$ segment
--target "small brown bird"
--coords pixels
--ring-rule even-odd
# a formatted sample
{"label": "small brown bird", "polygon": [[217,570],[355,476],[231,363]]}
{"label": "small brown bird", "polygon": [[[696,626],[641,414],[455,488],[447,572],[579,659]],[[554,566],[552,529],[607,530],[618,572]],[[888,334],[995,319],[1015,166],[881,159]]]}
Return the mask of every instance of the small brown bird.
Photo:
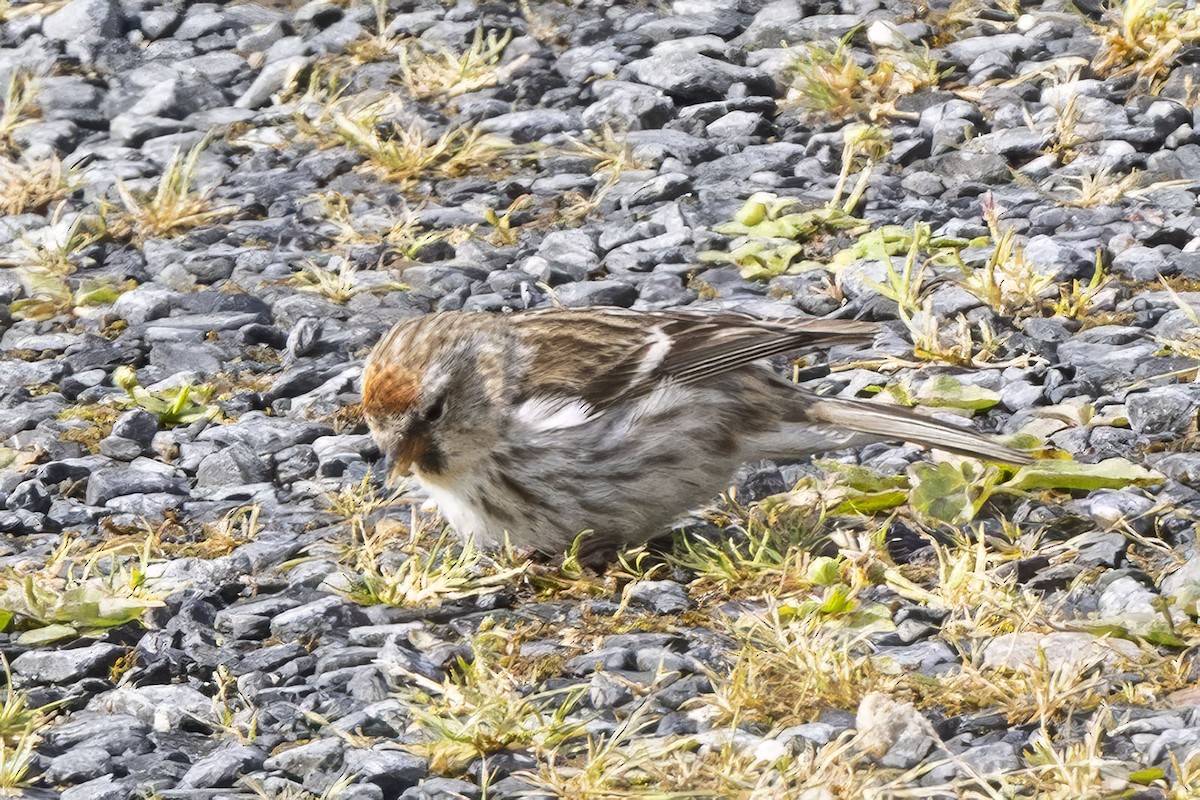
{"label": "small brown bird", "polygon": [[741,463],[762,459],[785,459],[878,441],[904,440],[957,453],[1011,463],[1026,463],[1029,457],[977,434],[905,409],[859,400],[818,396],[777,375],[764,359],[799,349],[870,340],[877,327],[868,323],[825,319],[763,320],[741,315],[596,309],[546,310],[501,315],[465,312],[442,313],[400,322],[374,347],[363,373],[363,407],[374,438],[390,462],[389,481],[413,473],[457,532],[488,548],[505,542],[551,554],[563,553],[581,532],[592,531],[582,542],[586,557],[611,556],[619,546],[644,542],[663,532],[671,520],[721,492]]}

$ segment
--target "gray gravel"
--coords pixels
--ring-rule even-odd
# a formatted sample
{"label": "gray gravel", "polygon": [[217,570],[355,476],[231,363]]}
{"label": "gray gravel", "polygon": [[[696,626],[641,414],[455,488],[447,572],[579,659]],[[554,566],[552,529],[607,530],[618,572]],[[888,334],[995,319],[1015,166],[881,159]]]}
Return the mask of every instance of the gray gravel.
{"label": "gray gravel", "polygon": [[[1063,287],[1090,280],[1097,250],[1114,280],[1092,297],[1092,320],[1007,319],[957,284],[936,282],[927,295],[947,334],[960,314],[997,332],[997,360],[974,371],[933,367],[996,393],[998,405],[976,417],[986,430],[1009,434],[1034,423],[1050,443],[1085,463],[1124,456],[1166,476],[1153,486],[1003,499],[1005,514],[1037,543],[998,571],[1061,612],[1063,632],[1014,631],[972,643],[942,629],[946,615],[881,586],[871,587],[894,626],[866,637],[875,661],[934,680],[974,667],[1018,672],[1089,662],[1108,681],[1139,658],[1136,644],[1191,659],[1200,583],[1194,524],[1200,509],[1196,311],[1200,306],[1200,164],[1194,47],[1174,57],[1153,94],[1128,78],[1059,71],[1097,55],[1096,3],[1023,5],[1019,18],[992,4],[948,38],[915,3],[678,0],[672,4],[382,2],[387,33],[429,51],[464,49],[478,30],[513,33],[499,60],[500,84],[456,87],[449,97],[408,98],[396,55],[371,60],[377,11],[370,3],[160,3],[147,0],[74,0],[15,8],[0,22],[0,82],[35,77],[29,118],[0,139],[4,159],[68,164],[74,183],[59,197],[0,219],[0,299],[1,569],[11,576],[47,564],[63,540],[91,549],[154,532],[176,555],[141,576],[169,589],[139,624],[70,632],[43,644],[0,632],[0,648],[31,704],[58,704],[30,760],[31,795],[78,800],[205,797],[478,798],[486,771],[489,798],[532,796],[537,753],[519,745],[448,768],[424,750],[411,699],[465,668],[489,629],[543,630],[518,642],[519,657],[557,665],[520,691],[578,692],[575,720],[600,737],[640,713],[639,738],[692,737],[698,751],[809,755],[855,730],[857,757],[939,792],[983,776],[1018,774],[1042,732],[993,710],[974,714],[872,692],[854,707],[823,707],[802,724],[718,726],[699,712],[737,659],[726,619],[764,611],[758,599],[725,603],[683,570],[607,587],[603,596],[538,598],[512,584],[478,596],[398,608],[348,597],[341,566],[360,543],[331,498],[381,488],[379,454],[354,411],[363,356],[394,321],[437,310],[509,311],[533,307],[738,308],[767,315],[831,314],[886,322],[872,355],[910,358],[912,348],[893,303],[879,294],[880,263],[852,263],[831,290],[820,270],[753,280],[701,253],[728,250],[732,237],[716,232],[753,192],[770,191],[816,208],[834,191],[848,119],[812,119],[786,100],[790,63],[812,41],[832,49],[843,35],[860,63],[874,65],[881,47],[932,46],[944,83],[902,98],[882,124],[892,141],[855,213],[875,226],[928,222],[935,236],[984,237],[984,205],[1001,206],[1029,261]],[[123,294],[29,319],[31,248],[126,192],[152,190],[173,156],[207,140],[195,173],[220,215],[186,231],[96,239],[74,254],[64,288],[78,299],[99,280]],[[418,124],[434,137],[466,123],[517,148],[496,170],[389,183],[356,149],[312,134],[329,124],[327,83],[335,74],[345,98],[391,95],[407,104],[377,121],[380,130]],[[1115,704],[1105,750],[1126,775],[1200,754],[1200,698],[1187,694],[1159,710]],[[187,384],[213,384],[214,394],[192,418],[167,420],[129,404],[113,373],[122,366],[155,398]],[[800,377],[815,388],[854,396],[896,380],[870,365],[832,373],[820,358]],[[786,492],[811,467],[760,465],[739,475],[739,500]],[[916,457],[914,448],[879,444],[840,459],[900,475]],[[1141,190],[1091,203],[1059,202],[1091,179],[1108,185],[1137,170]],[[900,521],[887,544],[898,563],[929,566],[933,550]],[[476,231],[408,247],[383,235],[406,215],[431,232]],[[621,141],[628,164],[616,175],[576,144],[608,135]],[[346,298],[305,291],[299,277],[319,269],[355,281]],[[348,242],[319,196],[337,192],[364,236]],[[1072,104],[1071,158],[1055,150],[1055,124]],[[512,211],[513,238],[484,221],[525,197]],[[833,235],[806,256],[829,257],[853,238]],[[609,626],[568,644],[560,632],[599,621]],[[1058,425],[1062,408],[1083,402],[1094,416]],[[251,538],[231,512],[256,506]],[[406,526],[408,506],[369,516]],[[967,247],[962,259],[978,268],[992,249]],[[594,206],[572,222],[562,217],[582,196]],[[1055,733],[1078,739],[1086,721],[1074,718]],[[995,518],[979,519],[993,539],[1004,533]],[[1157,784],[1136,796],[1166,797]]]}

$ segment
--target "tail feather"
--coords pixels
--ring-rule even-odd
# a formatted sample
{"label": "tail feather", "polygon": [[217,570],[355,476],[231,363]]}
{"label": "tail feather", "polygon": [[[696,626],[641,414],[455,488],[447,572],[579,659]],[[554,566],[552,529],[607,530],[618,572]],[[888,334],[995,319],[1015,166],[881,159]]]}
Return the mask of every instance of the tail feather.
{"label": "tail feather", "polygon": [[811,395],[811,404],[805,404],[804,413],[808,421],[874,437],[881,441],[901,440],[962,455],[1017,465],[1031,463],[1034,459],[1027,453],[1005,446],[979,433],[928,417],[910,409],[831,397],[820,397]]}

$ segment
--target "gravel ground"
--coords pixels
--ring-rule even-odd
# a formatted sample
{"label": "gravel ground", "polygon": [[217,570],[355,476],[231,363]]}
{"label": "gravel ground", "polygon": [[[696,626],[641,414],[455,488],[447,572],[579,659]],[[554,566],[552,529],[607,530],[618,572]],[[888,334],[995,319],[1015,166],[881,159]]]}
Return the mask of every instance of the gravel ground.
{"label": "gravel ground", "polygon": [[[942,797],[1193,797],[1200,791],[1198,407],[1200,403],[1200,116],[1200,11],[1078,2],[700,0],[648,3],[422,1],[221,3],[53,0],[0,5],[0,387],[0,646],[11,674],[0,716],[0,787],[35,797],[89,798]],[[779,363],[821,391],[938,407],[1040,451],[1050,463],[1019,472],[882,444],[812,463],[748,465],[729,494],[658,545],[630,553],[604,575],[461,548],[418,495],[387,492],[357,404],[362,357],[394,321],[436,310],[510,310],[549,305],[736,308],[768,316],[830,315],[884,322],[875,346]]]}

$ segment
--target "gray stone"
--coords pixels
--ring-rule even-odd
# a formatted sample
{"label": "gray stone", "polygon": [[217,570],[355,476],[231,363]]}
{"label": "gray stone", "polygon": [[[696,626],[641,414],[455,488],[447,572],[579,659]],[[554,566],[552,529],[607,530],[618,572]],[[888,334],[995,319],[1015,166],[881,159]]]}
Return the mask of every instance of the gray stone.
{"label": "gray stone", "polygon": [[971,747],[960,754],[949,756],[950,763],[935,767],[924,780],[927,785],[942,785],[958,778],[968,777],[975,778],[1009,774],[1019,770],[1023,764],[1013,744],[1006,742],[996,742]]}
{"label": "gray stone", "polygon": [[113,304],[113,313],[133,325],[139,325],[151,320],[167,316],[170,312],[173,300],[179,296],[176,292],[150,285],[144,285],[120,295]]}
{"label": "gray stone", "polygon": [[105,676],[113,663],[124,653],[124,649],[107,643],[96,643],[86,647],[56,650],[31,650],[20,654],[11,663],[13,673],[28,683],[52,683],[61,684],[74,682],[89,677]]}
{"label": "gray stone", "polygon": [[656,55],[629,63],[621,74],[646,85],[655,87],[684,100],[709,100],[724,99],[735,84],[745,84],[754,93],[766,94],[773,91],[774,85],[770,77],[762,71],[730,64],[701,54],[685,52],[675,52],[663,55]]}
{"label": "gray stone", "polygon": [[1200,728],[1187,728],[1180,730],[1168,730],[1158,735],[1146,749],[1144,755],[1145,763],[1156,764],[1171,758],[1180,764],[1186,763],[1191,755],[1200,751]]}
{"label": "gray stone", "polygon": [[116,0],[72,0],[62,8],[45,18],[42,27],[43,34],[49,38],[69,42],[90,35],[105,38],[119,37],[123,33],[125,22],[120,3]]}
{"label": "gray stone", "polygon": [[1174,439],[1180,437],[1196,424],[1197,409],[1200,405],[1200,385],[1158,387],[1131,394],[1126,398],[1130,427],[1140,435],[1155,439]]}
{"label": "gray stone", "polygon": [[128,715],[136,718],[160,732],[176,731],[182,723],[193,720],[208,724],[216,724],[213,700],[193,687],[181,684],[169,684],[132,687],[120,687],[104,695],[104,707],[112,713]]}
{"label": "gray stone", "polygon": [[842,730],[830,724],[819,722],[812,722],[786,728],[779,732],[777,740],[784,743],[791,743],[794,750],[798,744],[809,743],[813,746],[820,747],[830,743]]}
{"label": "gray stone", "polygon": [[911,703],[896,700],[881,692],[873,692],[864,697],[859,705],[855,720],[855,727],[857,731],[856,745],[860,751],[878,760],[879,764],[886,768],[909,769],[920,763],[939,741],[930,722]]}
{"label": "gray stone", "polygon": [[604,647],[572,658],[565,663],[564,668],[567,673],[573,675],[588,675],[599,669],[608,670],[622,670],[631,668],[635,663],[634,653],[627,647]]}
{"label": "gray stone", "polygon": [[274,636],[285,641],[291,641],[305,637],[360,624],[365,620],[364,614],[359,607],[349,601],[339,597],[325,597],[278,614],[271,622],[271,631]]}
{"label": "gray stone", "polygon": [[271,97],[297,78],[312,62],[312,57],[298,55],[269,62],[260,71],[258,76],[251,85],[235,102],[235,107],[253,109],[260,108],[271,101]]}
{"label": "gray stone", "polygon": [[196,760],[180,780],[179,788],[233,788],[242,775],[262,769],[266,756],[259,748],[249,745],[233,744],[224,746]]}
{"label": "gray stone", "polygon": [[259,411],[253,411],[242,415],[234,424],[209,427],[197,438],[201,441],[211,441],[223,446],[228,446],[236,442],[243,442],[261,456],[272,455],[286,448],[301,444],[310,444],[320,437],[333,434],[333,429],[327,425],[271,416]]}
{"label": "gray stone", "polygon": [[127,800],[135,791],[135,781],[130,779],[116,779],[110,776],[104,776],[66,789],[62,792],[60,800]]}
{"label": "gray stone", "polygon": [[902,647],[878,647],[874,658],[889,659],[902,669],[915,671],[928,675],[940,673],[949,665],[956,665],[960,662],[954,651],[942,641],[926,641]]}
{"label": "gray stone", "polygon": [[343,762],[343,751],[345,746],[339,738],[324,738],[315,740],[282,751],[265,760],[263,766],[266,770],[279,772],[294,779],[306,781],[316,773],[331,773],[339,769]]}
{"label": "gray stone", "polygon": [[159,473],[126,467],[111,467],[97,470],[89,476],[85,499],[87,505],[100,506],[115,498],[129,495],[150,493],[187,494],[186,481]]}
{"label": "gray stone", "polygon": [[1171,263],[1165,254],[1156,248],[1140,246],[1126,248],[1112,259],[1111,267],[1114,272],[1136,281],[1156,281],[1160,276],[1173,274]]}
{"label": "gray stone", "polygon": [[1200,453],[1170,453],[1169,454],[1152,456],[1149,460],[1150,465],[1155,469],[1165,475],[1188,486],[1195,487],[1200,486]]}
{"label": "gray stone", "polygon": [[360,780],[369,782],[379,787],[389,797],[415,786],[428,772],[428,764],[424,759],[399,750],[376,748],[368,750],[358,749],[347,750],[345,754],[346,768]]}
{"label": "gray stone", "polygon": [[99,450],[102,455],[112,460],[130,462],[146,453],[145,449],[137,443],[127,439],[109,436],[100,442]]}
{"label": "gray stone", "polygon": [[659,127],[670,119],[675,110],[675,103],[659,89],[640,84],[623,81],[604,81],[593,84],[593,91],[599,98],[582,112],[582,122],[590,128],[600,128],[607,124],[616,126],[624,130],[639,130]]}
{"label": "gray stone", "polygon": [[684,587],[675,581],[659,580],[655,581],[639,581],[629,585],[625,591],[632,605],[643,608],[660,615],[681,613],[691,608],[692,603]]}
{"label": "gray stone", "polygon": [[627,683],[618,681],[603,672],[594,672],[588,687],[588,702],[592,708],[598,710],[609,709],[623,705],[633,699],[633,694]]}
{"label": "gray stone", "polygon": [[1010,178],[1011,172],[1006,159],[996,154],[961,152],[963,151],[946,153],[929,158],[924,163],[923,168],[949,180],[949,183],[972,182],[994,184],[1007,182]]}
{"label": "gray stone", "polygon": [[1154,501],[1133,490],[1097,490],[1091,495],[1074,503],[1074,507],[1104,528],[1110,530],[1120,530],[1130,527],[1137,531],[1145,531],[1154,521],[1148,517],[1155,505]]}
{"label": "gray stone", "polygon": [[510,112],[481,121],[477,127],[484,132],[505,136],[518,143],[526,143],[539,140],[548,134],[579,130],[583,126],[580,117],[575,113],[545,109],[526,110]]}
{"label": "gray stone", "polygon": [[1136,628],[1158,621],[1163,621],[1161,614],[1154,606],[1158,595],[1132,577],[1120,577],[1106,586],[1099,599],[1098,613],[1103,620],[1116,622],[1128,628]]}
{"label": "gray stone", "polygon": [[197,487],[226,486],[259,483],[270,479],[271,468],[256,452],[243,442],[236,442],[230,446],[207,456],[201,461],[197,473]]}
{"label": "gray stone", "polygon": [[809,9],[791,0],[772,0],[758,10],[751,23],[743,33],[734,40],[737,45],[751,51],[767,48],[778,48],[813,40],[836,40],[864,24],[864,17],[857,14],[811,14]]}
{"label": "gray stone", "polygon": [[74,785],[100,777],[109,773],[112,768],[112,756],[101,747],[91,746],[80,746],[52,759],[42,775],[42,779],[53,785]]}
{"label": "gray stone", "polygon": [[5,507],[12,511],[21,510],[39,513],[46,513],[51,507],[51,498],[44,484],[39,479],[30,479],[22,482],[12,489],[4,503]]}
{"label": "gray stone", "polygon": [[656,203],[677,198],[692,191],[692,182],[690,176],[681,172],[668,172],[651,179],[633,189],[627,196],[626,202],[629,207]]}
{"label": "gray stone", "polygon": [[1029,671],[1039,669],[1044,657],[1047,670],[1054,671],[1096,661],[1113,668],[1138,659],[1139,650],[1134,643],[1119,639],[1104,639],[1084,632],[1054,632],[1049,634],[1023,633],[1002,634],[985,643],[983,651],[983,664],[984,668]]}
{"label": "gray stone", "polygon": [[139,408],[127,411],[120,415],[114,423],[111,431],[112,435],[130,440],[148,449],[152,445],[154,437],[158,431],[159,423],[157,416],[145,410]]}
{"label": "gray stone", "polygon": [[437,777],[425,780],[418,786],[408,789],[400,796],[400,800],[482,800],[482,791],[477,785],[458,779]]}
{"label": "gray stone", "polygon": [[576,281],[584,280],[599,267],[600,258],[594,237],[582,230],[573,229],[550,232],[545,236],[538,248],[537,254],[548,262],[554,268],[565,270]]}
{"label": "gray stone", "polygon": [[565,284],[556,289],[555,296],[563,306],[570,308],[598,306],[630,307],[637,298],[637,290],[632,285],[614,280],[600,280]]}
{"label": "gray stone", "polygon": [[1022,34],[996,34],[958,39],[945,47],[946,54],[959,64],[970,65],[982,56],[999,53],[1010,57],[1023,58],[1025,53],[1042,49],[1040,43]]}
{"label": "gray stone", "polygon": [[55,416],[65,408],[66,402],[62,396],[57,394],[51,394],[22,401],[18,407],[0,411],[0,439],[5,439],[15,434],[32,428],[38,423]]}

